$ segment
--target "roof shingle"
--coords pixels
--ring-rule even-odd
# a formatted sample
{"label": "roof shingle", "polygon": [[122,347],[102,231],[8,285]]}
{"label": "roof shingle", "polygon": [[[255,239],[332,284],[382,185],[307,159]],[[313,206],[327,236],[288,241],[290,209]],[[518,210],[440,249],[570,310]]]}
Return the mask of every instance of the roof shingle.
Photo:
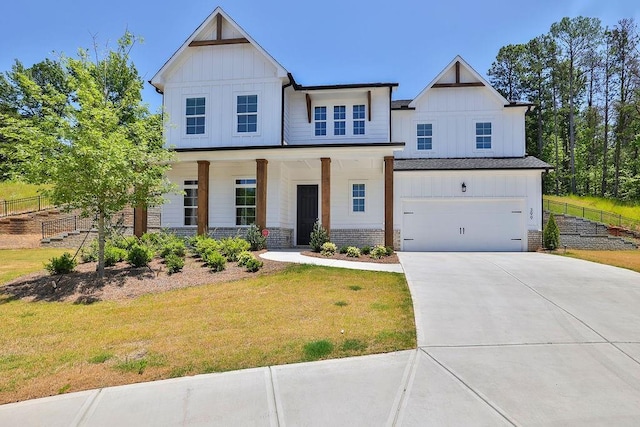
{"label": "roof shingle", "polygon": [[440,170],[485,170],[508,169],[537,169],[544,170],[553,169],[553,167],[545,162],[532,156],[512,158],[439,158],[417,159],[396,159],[394,162],[394,171],[417,171]]}

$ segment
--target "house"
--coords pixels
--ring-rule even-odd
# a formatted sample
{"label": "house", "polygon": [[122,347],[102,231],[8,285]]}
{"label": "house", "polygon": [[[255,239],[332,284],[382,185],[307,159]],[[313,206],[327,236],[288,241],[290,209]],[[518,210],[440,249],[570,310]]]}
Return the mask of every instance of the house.
{"label": "house", "polygon": [[526,251],[541,241],[541,175],[550,165],[525,154],[524,115],[532,105],[508,102],[460,57],[456,57],[414,100],[392,100],[397,83],[387,82],[303,86],[220,8],[216,9],[172,56],[149,82],[163,95],[163,104],[168,118],[165,139],[176,150],[176,159],[167,175],[184,193],[168,195],[168,202],[162,206],[162,226],[181,234],[209,233],[217,237],[236,235],[238,230],[253,223],[269,231],[268,246],[274,248],[307,245],[314,221],[319,220],[337,245],[391,245],[400,250],[491,250]]}

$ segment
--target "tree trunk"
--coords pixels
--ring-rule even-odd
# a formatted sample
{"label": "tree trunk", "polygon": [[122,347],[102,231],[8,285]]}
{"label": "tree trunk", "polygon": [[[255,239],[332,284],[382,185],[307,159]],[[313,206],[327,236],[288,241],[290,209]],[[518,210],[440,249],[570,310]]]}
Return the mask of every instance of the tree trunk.
{"label": "tree trunk", "polygon": [[98,278],[100,279],[104,278],[104,272],[105,264],[104,260],[105,238],[105,216],[103,212],[100,212],[98,216],[98,265],[97,270]]}

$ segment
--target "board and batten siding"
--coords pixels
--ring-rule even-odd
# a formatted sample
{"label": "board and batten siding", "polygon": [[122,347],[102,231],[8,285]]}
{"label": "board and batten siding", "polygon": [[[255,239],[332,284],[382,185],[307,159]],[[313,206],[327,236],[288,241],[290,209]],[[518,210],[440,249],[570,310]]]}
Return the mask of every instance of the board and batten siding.
{"label": "board and batten siding", "polygon": [[[458,158],[481,157],[522,157],[525,153],[525,139],[524,116],[522,108],[505,108],[487,88],[432,88],[419,100],[415,110],[392,110],[392,140],[406,142],[405,149],[396,153],[396,158]],[[492,122],[491,149],[476,150],[475,135],[475,122]],[[419,123],[429,123],[433,125],[432,150],[418,150],[416,130]]]}
{"label": "board and batten siding", "polygon": [[[454,199],[461,200],[467,199],[520,198],[525,200],[526,227],[530,230],[542,230],[541,209],[541,180],[540,171],[534,170],[489,170],[485,171],[426,171],[394,172],[394,216],[395,228],[400,228],[402,215],[402,200]],[[466,192],[461,192],[461,185],[464,181],[466,188]]]}
{"label": "board and batten siding", "polygon": [[[234,44],[229,45],[189,48],[189,55],[169,71],[165,86],[164,101],[167,124],[165,131],[168,145],[182,148],[227,146],[280,145],[281,118],[282,79],[277,77],[277,69],[267,59],[250,44]],[[236,95],[258,94],[258,132],[244,134],[236,132]],[[201,135],[186,135],[185,103],[188,97],[206,97],[205,122],[205,133]]]}
{"label": "board and batten siding", "polygon": [[[293,145],[332,143],[364,143],[389,142],[389,88],[383,87],[381,88],[368,88],[355,90],[309,91],[311,98],[311,110],[312,122],[308,121],[305,91],[286,91],[288,98],[286,105],[285,124],[286,143]],[[346,135],[333,135],[333,106],[345,105],[346,109]],[[365,135],[353,135],[352,127],[353,123],[352,105],[365,105]],[[327,136],[315,136],[314,111],[315,106],[327,106]],[[371,89],[371,121],[368,120],[367,93]]]}

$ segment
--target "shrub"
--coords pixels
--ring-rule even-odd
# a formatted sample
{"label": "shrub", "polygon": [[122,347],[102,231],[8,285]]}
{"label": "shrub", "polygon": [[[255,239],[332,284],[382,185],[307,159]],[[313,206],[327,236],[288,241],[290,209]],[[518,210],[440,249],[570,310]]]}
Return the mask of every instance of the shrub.
{"label": "shrub", "polygon": [[147,266],[149,262],[153,259],[154,253],[152,249],[145,245],[136,243],[129,250],[127,256],[127,262],[134,267],[142,267]]}
{"label": "shrub", "polygon": [[217,251],[211,251],[205,252],[202,256],[202,258],[205,263],[211,270],[215,272],[219,272],[225,270],[226,266],[226,258],[221,254]]}
{"label": "shrub", "polygon": [[66,252],[59,257],[55,257],[51,258],[49,263],[45,264],[45,268],[50,274],[54,275],[67,274],[73,271],[77,265],[77,261],[72,257],[70,253]]}
{"label": "shrub", "polygon": [[219,251],[222,255],[226,257],[227,261],[232,262],[236,262],[240,253],[246,251],[250,248],[250,244],[245,240],[239,237],[234,237],[232,238],[225,238],[221,239],[219,244],[220,246]]}
{"label": "shrub", "polygon": [[385,246],[386,254],[386,256],[391,256],[394,252],[394,250],[392,246]]}
{"label": "shrub", "polygon": [[385,247],[381,245],[377,245],[371,250],[370,255],[370,257],[374,259],[379,259],[385,256],[386,256],[387,252]]}
{"label": "shrub", "polygon": [[200,257],[204,258],[204,254],[210,252],[216,252],[220,250],[220,243],[214,239],[204,236],[200,236],[195,240],[194,251]]}
{"label": "shrub", "polygon": [[256,272],[263,266],[263,262],[254,257],[253,258],[248,260],[245,265],[246,271],[251,272]]}
{"label": "shrub", "polygon": [[553,214],[550,214],[547,224],[543,231],[543,245],[546,249],[553,250],[557,249],[560,245],[559,238],[559,229],[556,222]]}
{"label": "shrub", "polygon": [[250,244],[250,250],[255,251],[261,250],[266,248],[266,237],[262,236],[260,229],[255,224],[251,224],[247,231],[246,237],[246,241]]}
{"label": "shrub", "polygon": [[329,237],[327,232],[325,228],[321,226],[318,220],[314,224],[312,232],[310,234],[310,245],[313,252],[320,252],[324,244],[329,241]]}
{"label": "shrub", "polygon": [[175,255],[181,258],[184,258],[186,254],[186,247],[184,241],[177,238],[171,239],[164,243],[159,252],[160,256],[166,259],[170,255]]}
{"label": "shrub", "polygon": [[98,261],[98,243],[97,238],[91,242],[88,248],[83,248],[81,252],[81,258],[83,263],[90,262],[94,262]]}
{"label": "shrub", "polygon": [[168,274],[173,274],[181,271],[184,266],[185,262],[184,257],[181,257],[173,253],[171,253],[166,256],[165,261],[165,266],[166,264]]}
{"label": "shrub", "polygon": [[353,246],[349,246],[351,247],[348,247],[346,253],[347,257],[359,257],[361,253],[359,248]]}
{"label": "shrub", "polygon": [[238,266],[246,266],[246,264],[249,260],[254,259],[255,259],[255,257],[252,253],[247,251],[242,251],[238,256]]}
{"label": "shrub", "polygon": [[337,246],[333,243],[329,242],[326,242],[322,245],[321,250],[321,254],[324,256],[331,256],[335,254],[337,250]]}
{"label": "shrub", "polygon": [[367,245],[366,245],[361,248],[361,254],[364,255],[369,255],[371,251],[371,247]]}
{"label": "shrub", "polygon": [[124,260],[127,258],[127,250],[114,246],[110,244],[105,244],[104,255],[104,263],[106,267],[110,267],[115,265],[115,264]]}
{"label": "shrub", "polygon": [[109,240],[107,243],[112,246],[127,251],[135,244],[140,242],[136,236],[118,236]]}
{"label": "shrub", "polygon": [[349,247],[345,245],[340,247],[339,252],[341,254],[346,254],[348,250]]}

